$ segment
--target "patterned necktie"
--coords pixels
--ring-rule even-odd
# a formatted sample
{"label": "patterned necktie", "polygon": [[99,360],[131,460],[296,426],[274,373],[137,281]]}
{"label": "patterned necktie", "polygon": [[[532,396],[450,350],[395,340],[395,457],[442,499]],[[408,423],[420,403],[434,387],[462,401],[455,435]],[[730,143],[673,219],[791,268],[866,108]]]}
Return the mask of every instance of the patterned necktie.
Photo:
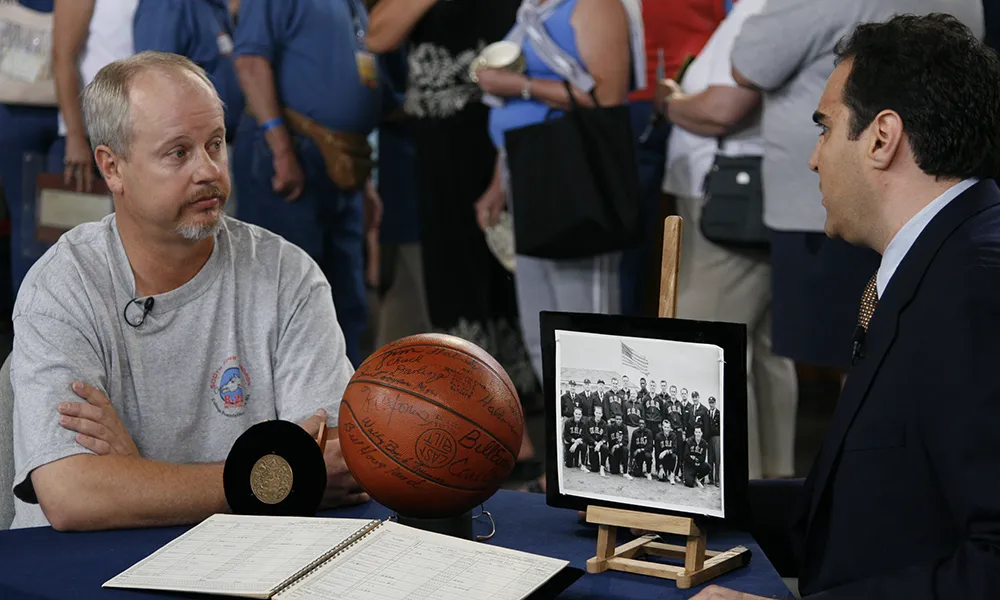
{"label": "patterned necktie", "polygon": [[869,281],[862,296],[858,317],[858,326],[867,331],[869,324],[878,303],[877,284],[877,271]]}
{"label": "patterned necktie", "polygon": [[858,323],[853,338],[853,343],[852,364],[856,364],[858,360],[864,358],[867,329],[876,308],[878,300],[877,289],[877,272],[872,277],[866,287],[862,296],[858,317]]}

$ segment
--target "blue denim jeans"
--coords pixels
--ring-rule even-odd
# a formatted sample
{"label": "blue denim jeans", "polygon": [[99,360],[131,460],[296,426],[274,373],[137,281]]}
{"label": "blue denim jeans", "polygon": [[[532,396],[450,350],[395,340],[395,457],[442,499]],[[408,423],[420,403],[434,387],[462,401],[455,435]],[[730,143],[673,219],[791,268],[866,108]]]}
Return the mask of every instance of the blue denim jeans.
{"label": "blue denim jeans", "polygon": [[245,116],[236,135],[234,157],[235,185],[239,198],[236,214],[240,220],[266,228],[303,249],[317,262],[331,286],[338,320],[346,340],[348,357],[356,368],[360,363],[360,339],[367,325],[367,300],[364,282],[363,201],[361,193],[341,191],[327,175],[324,162],[318,147],[310,139],[295,137],[296,151],[306,179],[303,193],[294,203],[272,191],[273,155],[253,119]]}
{"label": "blue denim jeans", "polygon": [[662,226],[659,220],[661,191],[665,165],[667,143],[670,130],[669,125],[663,124],[653,130],[645,142],[640,142],[639,138],[647,128],[653,109],[651,102],[634,102],[629,105],[632,117],[632,125],[636,138],[640,188],[642,201],[641,218],[643,225],[641,237],[633,247],[625,250],[622,256],[620,278],[620,293],[622,314],[634,316],[642,314],[643,302],[650,292],[650,286],[659,287],[659,278],[651,279],[645,276],[650,265],[659,254],[659,249],[652,247],[657,237],[657,229]]}
{"label": "blue denim jeans", "polygon": [[22,280],[39,255],[37,249],[23,246],[24,187],[23,182],[25,153],[46,159],[46,170],[53,172],[62,172],[62,158],[66,143],[59,144],[57,114],[56,109],[39,107],[0,105],[0,180],[8,210],[11,228],[11,273],[12,293],[15,298]]}

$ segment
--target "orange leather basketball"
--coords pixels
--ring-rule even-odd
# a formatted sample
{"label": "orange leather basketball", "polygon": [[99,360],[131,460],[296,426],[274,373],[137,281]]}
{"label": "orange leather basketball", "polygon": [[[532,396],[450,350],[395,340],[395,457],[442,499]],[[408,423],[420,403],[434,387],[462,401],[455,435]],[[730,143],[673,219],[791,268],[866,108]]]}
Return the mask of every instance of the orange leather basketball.
{"label": "orange leather basketball", "polygon": [[522,408],[514,386],[500,364],[478,346],[457,337],[439,334],[424,334],[404,338],[384,346],[362,363],[346,387],[339,414],[339,437],[346,462],[357,481],[378,502],[404,516],[419,518],[440,518],[462,515],[491,497],[511,472],[521,445],[524,424]]}

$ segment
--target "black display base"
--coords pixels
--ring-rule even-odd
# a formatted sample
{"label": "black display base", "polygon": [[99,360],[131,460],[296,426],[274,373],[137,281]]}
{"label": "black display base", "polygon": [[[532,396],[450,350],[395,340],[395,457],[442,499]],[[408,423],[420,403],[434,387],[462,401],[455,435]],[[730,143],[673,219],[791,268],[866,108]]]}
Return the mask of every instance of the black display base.
{"label": "black display base", "polygon": [[437,519],[425,519],[409,517],[397,514],[398,523],[423,530],[475,541],[473,526],[472,510],[460,516]]}

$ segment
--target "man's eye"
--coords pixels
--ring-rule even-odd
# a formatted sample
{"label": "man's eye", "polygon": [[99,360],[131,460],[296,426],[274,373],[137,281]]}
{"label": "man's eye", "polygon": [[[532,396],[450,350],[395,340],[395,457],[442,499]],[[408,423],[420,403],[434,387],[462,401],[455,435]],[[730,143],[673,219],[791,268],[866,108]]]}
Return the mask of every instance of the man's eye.
{"label": "man's eye", "polygon": [[179,149],[171,152],[171,156],[178,159],[183,159],[187,154],[186,150]]}

